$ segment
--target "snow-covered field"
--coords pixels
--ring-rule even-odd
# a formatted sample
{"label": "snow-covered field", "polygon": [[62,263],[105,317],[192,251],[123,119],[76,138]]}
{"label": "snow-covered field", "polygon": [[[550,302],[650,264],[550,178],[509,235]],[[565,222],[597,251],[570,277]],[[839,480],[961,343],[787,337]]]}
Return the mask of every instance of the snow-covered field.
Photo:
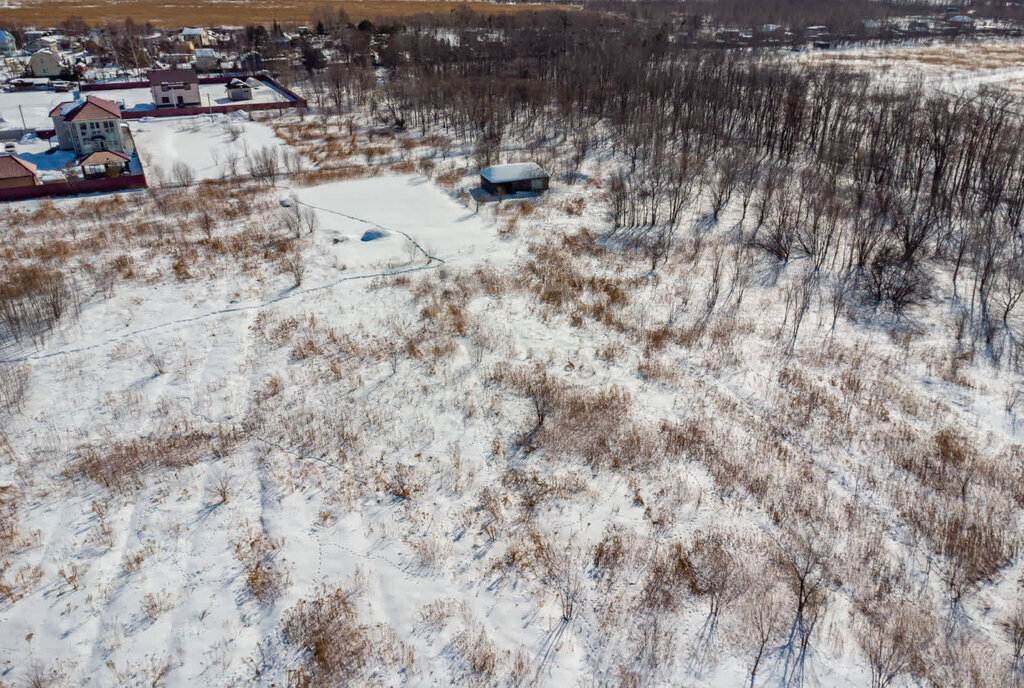
{"label": "snow-covered field", "polygon": [[145,170],[158,184],[160,178],[169,178],[176,164],[188,165],[196,180],[219,179],[246,173],[246,160],[250,153],[266,149],[278,152],[293,150],[278,138],[270,127],[259,122],[250,121],[245,114],[235,113],[166,118],[144,118],[130,121],[129,125]]}
{"label": "snow-covered field", "polygon": [[[19,679],[36,658],[56,667],[67,684],[142,685],[170,664],[168,685],[248,685],[256,668],[245,659],[273,638],[282,617],[244,599],[232,555],[239,532],[267,528],[286,535],[279,562],[291,579],[281,609],[323,584],[347,580],[362,570],[373,590],[369,601],[404,634],[414,634],[421,606],[447,596],[465,599],[481,617],[494,613],[500,596],[521,599],[525,614],[527,595],[482,591],[471,581],[447,574],[436,579],[410,561],[400,542],[375,531],[396,516],[395,505],[377,504],[364,516],[345,508],[327,517],[323,496],[343,486],[345,471],[325,462],[327,472],[313,479],[321,483],[311,494],[272,486],[261,457],[275,442],[258,442],[216,466],[206,462],[168,481],[157,480],[128,502],[76,481],[65,499],[38,508],[22,526],[39,537],[16,565],[60,577],[75,569],[84,578],[66,591],[46,585],[14,604],[0,608],[2,675]],[[290,376],[289,366],[267,361],[257,334],[258,323],[323,311],[349,336],[390,311],[393,295],[368,288],[375,274],[451,266],[456,271],[502,258],[493,227],[422,179],[389,176],[271,194],[317,205],[322,225],[308,241],[307,275],[301,288],[291,288],[280,278],[269,281],[211,276],[183,284],[126,285],[113,300],[85,304],[79,324],[27,358],[33,368],[34,399],[3,431],[20,448],[39,440],[42,427],[76,428],[72,442],[118,442],[109,429],[124,439],[165,426],[167,412],[186,423],[246,424],[253,393],[276,375]],[[544,633],[542,619],[501,614],[499,641],[518,646]],[[167,352],[166,374],[155,375],[136,354],[145,351]],[[222,479],[231,481],[230,496],[222,506],[209,503],[213,483]],[[98,517],[110,539],[94,540]],[[4,463],[0,486],[16,478]],[[126,575],[125,567],[137,558],[139,575]],[[362,240],[368,229],[384,230],[380,238]],[[71,401],[68,385],[83,392]],[[433,255],[429,262],[413,241]],[[453,425],[451,441],[463,441]],[[391,440],[408,431],[396,427]]]}
{"label": "snow-covered field", "polygon": [[[871,327],[843,322],[831,333],[827,314],[814,307],[794,355],[779,354],[776,344],[785,315],[774,286],[746,285],[746,294],[692,342],[651,349],[650,339],[670,314],[683,333],[702,308],[709,265],[681,258],[653,279],[643,258],[583,247],[578,233],[601,219],[584,188],[558,187],[538,202],[468,207],[422,176],[370,177],[315,186],[226,188],[205,207],[218,218],[208,237],[199,226],[196,191],[164,191],[155,218],[145,194],[55,203],[58,213],[94,217],[66,241],[114,240],[123,233],[138,244],[116,263],[117,283],[84,299],[79,314],[37,347],[8,348],[4,354],[31,373],[27,395],[0,433],[0,495],[13,495],[17,536],[2,573],[0,677],[17,685],[36,674],[62,685],[280,685],[309,667],[308,643],[333,637],[323,651],[341,653],[357,684],[409,685],[504,684],[560,686],[612,682],[628,669],[648,683],[728,686],[748,681],[750,638],[738,630],[715,635],[700,597],[674,599],[676,543],[705,542],[689,553],[694,566],[745,571],[774,547],[769,518],[706,460],[664,455],[664,436],[719,437],[719,446],[786,453],[772,470],[774,499],[809,500],[815,489],[831,493],[825,511],[859,510],[876,527],[887,530],[892,506],[878,498],[887,473],[847,433],[866,441],[894,421],[973,429],[991,452],[1024,440],[1016,412],[1002,410],[1018,376],[998,378],[980,362],[940,380],[942,337],[904,344]],[[853,573],[835,583],[810,666],[819,685],[868,685],[868,669],[855,645],[842,641],[850,597],[861,581]],[[992,627],[1004,613],[999,601],[1021,572],[1016,565],[964,604],[973,625]],[[777,598],[747,581],[726,601],[722,624],[741,630],[748,612]],[[298,208],[316,213],[315,230],[285,244],[285,218]],[[35,245],[67,222],[20,222],[22,245]],[[766,444],[774,423],[808,414],[784,445]],[[921,577],[930,560],[920,552],[884,560]],[[774,649],[759,674],[768,682],[787,671]],[[731,539],[735,559],[719,560],[708,532]],[[547,410],[528,401],[542,387],[562,390]],[[638,620],[636,604],[657,607],[658,629]],[[918,594],[929,604],[942,593],[923,576]],[[91,253],[81,274],[101,269],[105,257]],[[841,395],[855,380],[859,391],[840,414]],[[347,674],[325,674],[319,685],[345,684]],[[727,213],[720,225],[723,239],[738,216]]]}
{"label": "snow-covered field", "polygon": [[[551,190],[538,198],[477,205],[471,199],[475,168],[457,154],[419,158],[432,148],[405,135],[389,137],[288,114],[267,124],[231,116],[138,120],[130,125],[152,181],[173,181],[175,164],[220,183],[5,205],[0,226],[8,284],[39,284],[36,319],[54,327],[0,340],[0,684],[69,686],[492,685],[525,686],[996,686],[1014,674],[1012,623],[1022,623],[1020,537],[1024,499],[1024,379],[1018,367],[969,346],[949,265],[928,260],[933,290],[895,315],[796,252],[783,261],[755,247],[758,198],[730,197],[715,220],[707,185],[689,199],[669,246],[630,244],[608,230],[610,169],[602,151],[585,160],[577,185],[553,176]],[[246,178],[244,158],[264,148],[296,154],[272,129],[305,152],[324,151],[323,169],[275,179]],[[1022,332],[1021,293],[1007,280],[1008,306],[998,337]],[[856,234],[836,237],[835,263],[854,260]],[[887,657],[918,664],[893,668],[892,682],[877,679]]]}
{"label": "snow-covered field", "polygon": [[1024,84],[1024,40],[1001,40],[997,41],[974,42],[968,41],[952,44],[935,41],[930,44],[920,44],[866,47],[860,46],[824,51],[809,51],[800,55],[798,59],[819,63],[826,62],[869,73],[873,77],[904,85],[921,83],[932,88],[953,93],[972,93],[985,86],[1019,90]]}

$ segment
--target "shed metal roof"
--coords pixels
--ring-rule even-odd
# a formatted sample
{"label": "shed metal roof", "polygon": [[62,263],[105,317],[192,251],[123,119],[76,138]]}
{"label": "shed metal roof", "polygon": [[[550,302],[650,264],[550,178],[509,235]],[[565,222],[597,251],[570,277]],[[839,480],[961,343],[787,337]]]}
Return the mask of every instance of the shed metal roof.
{"label": "shed metal roof", "polygon": [[535,163],[531,162],[521,162],[508,164],[496,165],[481,170],[480,175],[488,181],[494,184],[549,177],[548,173]]}

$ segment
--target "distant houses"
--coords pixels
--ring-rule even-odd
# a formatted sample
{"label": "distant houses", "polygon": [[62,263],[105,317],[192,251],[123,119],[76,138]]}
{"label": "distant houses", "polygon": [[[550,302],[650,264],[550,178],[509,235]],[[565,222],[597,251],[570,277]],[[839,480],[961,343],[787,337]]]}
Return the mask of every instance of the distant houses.
{"label": "distant houses", "polygon": [[34,53],[38,52],[42,50],[47,50],[56,53],[59,49],[59,42],[57,38],[49,36],[43,36],[27,43],[24,48],[27,52]]}
{"label": "distant houses", "polygon": [[181,41],[190,43],[195,47],[209,47],[212,43],[210,35],[206,28],[194,27],[186,27],[180,32],[179,37]]}
{"label": "distant houses", "polygon": [[59,76],[63,68],[59,59],[53,51],[46,49],[35,52],[30,58],[28,68],[33,77],[50,77]]}
{"label": "distant houses", "polygon": [[4,30],[0,30],[0,56],[10,56],[17,52],[17,46],[14,36],[9,32]]}
{"label": "distant houses", "polygon": [[177,107],[193,107],[201,105],[198,76],[195,70],[188,68],[178,69],[157,70],[149,71],[148,78],[154,102],[158,108]]}
{"label": "distant houses", "polygon": [[202,72],[212,72],[220,69],[220,59],[214,48],[196,48],[193,53],[193,63],[197,71]]}

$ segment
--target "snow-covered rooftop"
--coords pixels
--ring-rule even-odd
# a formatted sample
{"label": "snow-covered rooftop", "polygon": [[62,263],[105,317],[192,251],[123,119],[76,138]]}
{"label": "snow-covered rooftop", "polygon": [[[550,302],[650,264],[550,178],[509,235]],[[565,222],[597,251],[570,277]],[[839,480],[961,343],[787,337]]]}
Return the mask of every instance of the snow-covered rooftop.
{"label": "snow-covered rooftop", "polygon": [[550,176],[540,166],[532,162],[521,162],[508,164],[496,165],[481,170],[480,175],[492,183],[504,183]]}
{"label": "snow-covered rooftop", "polygon": [[85,98],[80,98],[64,103],[60,107],[60,115],[63,116],[67,115],[70,111],[80,106],[85,102]]}

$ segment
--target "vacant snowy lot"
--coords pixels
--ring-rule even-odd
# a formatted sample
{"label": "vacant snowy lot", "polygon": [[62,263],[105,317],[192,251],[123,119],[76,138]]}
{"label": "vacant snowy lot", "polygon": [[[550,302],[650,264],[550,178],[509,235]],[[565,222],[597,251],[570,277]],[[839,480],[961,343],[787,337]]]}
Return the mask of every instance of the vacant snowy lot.
{"label": "vacant snowy lot", "polygon": [[195,180],[221,179],[249,173],[249,160],[252,155],[268,150],[276,158],[291,156],[297,170],[303,166],[298,153],[281,141],[270,127],[262,123],[249,121],[245,114],[214,114],[189,117],[157,118],[146,118],[130,121],[129,125],[146,173],[156,185],[177,182],[175,171],[183,166]]}

